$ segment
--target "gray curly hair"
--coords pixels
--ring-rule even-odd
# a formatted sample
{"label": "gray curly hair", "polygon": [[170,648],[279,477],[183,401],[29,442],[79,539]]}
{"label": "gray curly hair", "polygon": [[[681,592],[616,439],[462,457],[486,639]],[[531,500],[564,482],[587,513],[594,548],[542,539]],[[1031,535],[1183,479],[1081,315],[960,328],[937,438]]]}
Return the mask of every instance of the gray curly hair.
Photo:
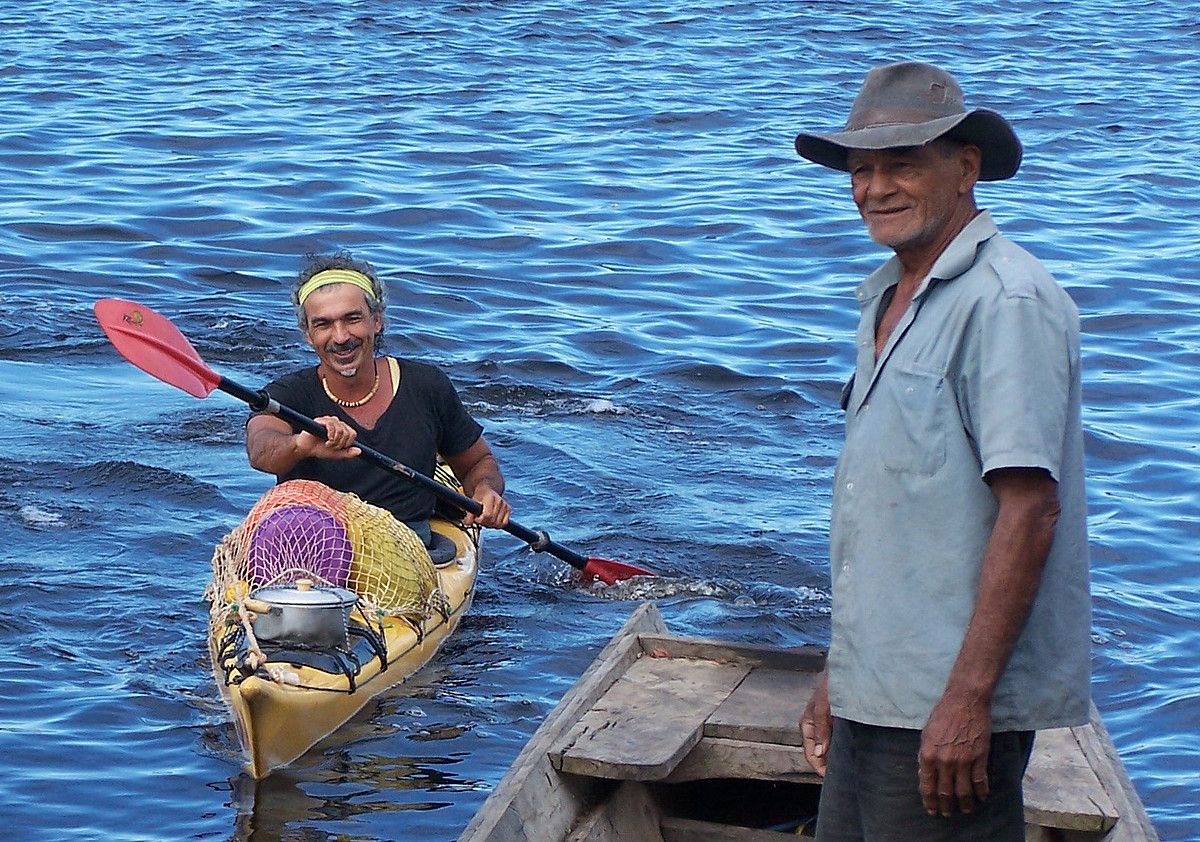
{"label": "gray curly hair", "polygon": [[[376,269],[369,262],[357,259],[347,250],[343,249],[329,254],[308,253],[304,257],[304,262],[291,290],[291,299],[296,315],[298,325],[302,331],[308,332],[307,315],[299,300],[299,291],[307,281],[320,272],[330,269],[343,269],[355,271],[367,277],[370,281],[373,291],[373,296],[366,296],[370,314],[382,316],[386,307],[386,290],[379,278]],[[375,335],[375,348],[379,351],[383,338],[383,329]]]}

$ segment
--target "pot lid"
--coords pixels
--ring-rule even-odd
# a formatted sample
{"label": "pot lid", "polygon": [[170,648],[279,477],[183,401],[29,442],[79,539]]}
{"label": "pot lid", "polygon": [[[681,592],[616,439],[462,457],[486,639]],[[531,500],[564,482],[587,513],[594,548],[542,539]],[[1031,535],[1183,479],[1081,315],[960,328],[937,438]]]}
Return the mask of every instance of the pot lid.
{"label": "pot lid", "polygon": [[260,588],[251,595],[269,604],[283,606],[303,606],[343,608],[354,604],[359,599],[353,591],[339,587],[316,587],[311,580],[301,579],[291,586],[279,585]]}

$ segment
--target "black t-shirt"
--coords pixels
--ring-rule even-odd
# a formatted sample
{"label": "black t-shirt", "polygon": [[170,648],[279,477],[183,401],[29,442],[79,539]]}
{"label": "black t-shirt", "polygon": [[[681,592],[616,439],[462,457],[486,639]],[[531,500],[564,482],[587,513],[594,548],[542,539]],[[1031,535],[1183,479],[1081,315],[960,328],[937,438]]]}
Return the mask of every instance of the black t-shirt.
{"label": "black t-shirt", "polygon": [[[434,472],[437,454],[450,457],[465,451],[478,440],[484,429],[470,416],[446,374],[429,364],[400,359],[400,386],[392,401],[371,431],[361,426],[330,399],[322,387],[315,366],[293,372],[269,384],[266,390],[273,399],[309,417],[335,415],[356,430],[358,441],[430,477]],[[436,499],[433,493],[364,459],[341,460],[309,458],[301,460],[290,472],[277,477],[278,483],[294,479],[316,480],[340,491],[352,492],[368,502],[390,511],[398,520],[412,522],[429,519],[433,512]]]}

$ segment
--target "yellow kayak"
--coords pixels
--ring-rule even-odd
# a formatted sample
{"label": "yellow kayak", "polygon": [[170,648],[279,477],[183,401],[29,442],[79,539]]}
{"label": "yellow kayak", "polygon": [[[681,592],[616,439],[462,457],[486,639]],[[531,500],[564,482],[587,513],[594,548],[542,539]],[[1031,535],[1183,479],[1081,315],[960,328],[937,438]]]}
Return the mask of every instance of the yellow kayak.
{"label": "yellow kayak", "polygon": [[[408,610],[380,608],[379,587],[372,591],[366,580],[332,581],[340,574],[309,564],[316,582],[292,568],[266,571],[274,577],[266,588],[250,584],[245,560],[238,581],[228,572],[222,575],[221,546],[214,558],[214,583],[209,595],[214,601],[208,640],[214,677],[231,713],[252,775],[257,779],[294,760],[343,725],[372,698],[403,681],[430,660],[470,607],[479,565],[480,530],[436,518],[430,522],[448,556],[453,542],[453,557],[438,565],[426,558],[419,595]],[[312,611],[261,601],[275,592],[303,597],[345,596],[345,608],[334,604],[335,643],[290,634],[285,626],[291,610],[305,624],[312,615],[325,624],[329,611]],[[256,527],[260,536],[272,525],[267,517],[255,524],[253,511],[240,529],[252,563],[256,563],[249,535]],[[265,575],[261,567],[253,572],[260,584]],[[380,543],[369,536],[360,543]]]}

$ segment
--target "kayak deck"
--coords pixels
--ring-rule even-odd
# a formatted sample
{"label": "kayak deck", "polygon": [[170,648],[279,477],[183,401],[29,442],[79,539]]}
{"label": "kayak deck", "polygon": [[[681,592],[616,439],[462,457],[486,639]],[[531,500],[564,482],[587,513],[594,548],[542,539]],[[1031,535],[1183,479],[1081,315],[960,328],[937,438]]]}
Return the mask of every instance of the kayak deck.
{"label": "kayak deck", "polygon": [[288,764],[345,723],[376,695],[398,684],[424,665],[437,651],[470,607],[479,563],[478,529],[467,531],[449,522],[434,520],[432,527],[455,542],[457,553],[453,560],[437,568],[438,586],[446,601],[446,614],[435,611],[425,622],[417,624],[401,617],[382,617],[375,628],[385,645],[386,661],[375,655],[371,646],[355,645],[350,660],[358,659],[353,672],[328,671],[309,664],[320,662],[305,653],[273,653],[265,667],[242,679],[236,664],[243,653],[211,632],[209,642],[214,676],[228,705],[253,778],[265,777],[271,770]]}
{"label": "kayak deck", "polygon": [[[797,723],[824,662],[824,651],[810,646],[784,650],[669,635],[656,608],[641,606],[542,724],[464,832],[459,842],[702,842],[768,842],[812,834],[822,781],[805,759]],[[1039,732],[1025,782],[1026,840],[1045,842],[1052,839],[1146,842],[1158,839],[1095,709],[1088,725]]]}

